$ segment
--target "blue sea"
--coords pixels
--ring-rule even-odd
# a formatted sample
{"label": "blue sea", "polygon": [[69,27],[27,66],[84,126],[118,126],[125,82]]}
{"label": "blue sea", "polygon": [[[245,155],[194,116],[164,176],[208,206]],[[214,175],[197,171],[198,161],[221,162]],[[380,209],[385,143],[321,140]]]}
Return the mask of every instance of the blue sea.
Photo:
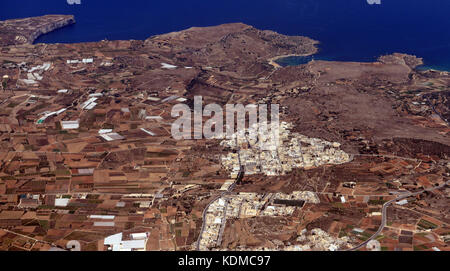
{"label": "blue sea", "polygon": [[[171,0],[80,0],[80,4],[68,4],[78,0],[0,0],[0,20],[52,14],[74,14],[77,24],[53,32],[40,37],[36,42],[41,43],[68,43],[90,41],[126,39],[144,39],[150,36],[184,29],[194,26],[209,26],[234,22],[242,22],[260,29],[268,29],[289,35],[305,35],[320,41],[320,50],[315,59],[347,61],[373,61],[380,55],[398,52],[413,54],[424,58],[425,63],[424,67],[450,71],[450,0],[380,0],[380,4],[369,4],[367,0],[261,0],[257,1],[247,0]],[[298,58],[283,59],[284,66],[299,64],[310,59]]]}

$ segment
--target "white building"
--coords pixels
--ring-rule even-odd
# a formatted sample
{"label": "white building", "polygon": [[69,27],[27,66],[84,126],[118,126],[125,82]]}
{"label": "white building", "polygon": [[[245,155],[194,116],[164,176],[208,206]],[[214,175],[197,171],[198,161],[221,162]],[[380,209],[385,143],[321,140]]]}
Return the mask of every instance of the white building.
{"label": "white building", "polygon": [[148,238],[146,233],[135,233],[131,234],[132,240],[123,240],[123,233],[119,233],[106,237],[104,240],[104,245],[109,246],[109,250],[116,251],[145,251],[146,247],[146,243]]}
{"label": "white building", "polygon": [[74,120],[76,121],[61,121],[61,123],[62,129],[66,130],[73,129],[78,129],[79,127],[79,120]]}

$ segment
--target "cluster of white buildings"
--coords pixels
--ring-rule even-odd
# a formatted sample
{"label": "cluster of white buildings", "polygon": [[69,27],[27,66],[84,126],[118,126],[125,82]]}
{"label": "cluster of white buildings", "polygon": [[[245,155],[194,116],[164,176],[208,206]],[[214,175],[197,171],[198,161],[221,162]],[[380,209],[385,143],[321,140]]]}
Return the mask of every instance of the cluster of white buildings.
{"label": "cluster of white buildings", "polygon": [[301,243],[301,245],[294,245],[295,250],[299,250],[302,251],[306,250],[325,251],[334,251],[341,250],[347,248],[351,245],[350,238],[346,236],[342,237],[334,237],[330,235],[325,231],[319,228],[315,228],[308,232],[305,228],[297,238],[297,241]]}
{"label": "cluster of white buildings", "polygon": [[303,201],[306,203],[312,203],[316,204],[321,202],[315,193],[308,191],[295,191],[290,194],[280,193],[269,193],[265,194],[251,193],[240,193],[236,195],[232,195],[228,196],[229,203],[227,209],[227,217],[246,218],[258,216],[291,216],[297,207],[295,206],[289,206],[277,204],[274,203],[275,200],[282,200]]}
{"label": "cluster of white buildings", "polygon": [[[254,131],[247,129],[238,133],[231,139],[222,140],[221,145],[239,151],[236,153],[231,152],[222,157],[222,165],[227,169],[231,171],[231,177],[235,179],[240,169],[240,165],[244,166],[246,176],[247,175],[262,173],[269,176],[274,176],[283,175],[289,172],[294,168],[306,168],[317,167],[326,164],[340,164],[350,161],[350,156],[340,149],[340,143],[336,142],[330,142],[315,138],[309,138],[300,134],[290,132],[291,125],[285,122],[281,122],[279,129],[278,143],[274,142],[274,137],[269,136],[256,132],[258,127]],[[248,138],[248,135],[252,133],[258,135],[255,139]]]}
{"label": "cluster of white buildings", "polygon": [[274,196],[275,199],[286,200],[300,200],[304,201],[308,203],[312,203],[316,204],[320,203],[320,199],[318,197],[316,193],[309,191],[294,191],[290,194],[280,193],[275,193]]}
{"label": "cluster of white buildings", "polygon": [[200,234],[199,246],[199,250],[207,250],[220,244],[220,236],[222,228],[225,226],[226,221],[226,217],[225,212],[227,208],[227,203],[225,199],[221,197],[210,204],[206,211],[206,215],[204,218],[204,230]]}
{"label": "cluster of white buildings", "polygon": [[43,80],[43,72],[47,71],[51,68],[52,64],[53,63],[47,62],[40,65],[36,66],[29,69],[25,68],[22,69],[26,72],[27,72],[27,78],[25,79],[19,79],[19,83],[20,82],[26,85],[37,85],[39,81]]}
{"label": "cluster of white buildings", "polygon": [[199,249],[204,250],[214,248],[220,245],[223,232],[227,218],[247,218],[259,216],[291,216],[297,207],[295,206],[287,206],[273,203],[276,199],[283,200],[294,200],[318,204],[320,201],[315,193],[308,191],[295,191],[291,194],[277,193],[271,193],[263,194],[242,192],[234,195],[224,195],[212,203],[206,211],[205,223],[205,227],[200,237]]}
{"label": "cluster of white buildings", "polygon": [[250,250],[253,251],[335,251],[345,249],[351,246],[350,238],[348,237],[337,238],[330,235],[325,231],[319,228],[316,228],[308,232],[305,228],[300,234],[296,241],[300,244],[290,244],[286,245],[282,244],[276,244],[276,248],[258,247],[257,248],[253,247],[250,248],[246,247],[238,247],[237,250],[242,251]]}

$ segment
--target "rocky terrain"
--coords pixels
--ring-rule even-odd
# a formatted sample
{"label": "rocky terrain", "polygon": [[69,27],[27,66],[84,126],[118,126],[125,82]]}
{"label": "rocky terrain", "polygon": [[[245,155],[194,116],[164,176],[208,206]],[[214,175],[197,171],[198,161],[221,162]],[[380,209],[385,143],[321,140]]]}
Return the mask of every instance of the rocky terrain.
{"label": "rocky terrain", "polygon": [[39,36],[50,32],[56,29],[75,23],[74,15],[47,15],[45,16],[35,17],[2,21],[0,21],[0,46],[24,44],[32,44]]}
{"label": "rocky terrain", "polygon": [[[219,229],[216,249],[347,249],[373,237],[381,221],[381,206],[399,193],[414,192],[444,185],[439,189],[406,198],[407,202],[389,206],[388,213],[403,217],[389,222],[378,237],[382,249],[421,250],[448,249],[449,215],[445,208],[449,204],[448,190],[450,145],[448,119],[448,98],[450,77],[447,72],[417,70],[421,58],[402,54],[383,56],[373,63],[315,61],[295,67],[272,65],[277,56],[315,54],[317,42],[307,37],[292,37],[238,23],[186,30],[150,37],[146,40],[110,41],[70,44],[30,44],[39,32],[73,21],[71,16],[32,17],[45,26],[39,30],[11,21],[2,22],[0,33],[0,75],[2,79],[0,94],[0,250],[47,250],[53,247],[65,248],[69,240],[80,240],[82,250],[108,250],[103,238],[121,232],[125,235],[146,232],[146,250],[194,250],[199,236],[205,234],[204,211],[219,199],[233,199],[248,192],[255,196],[251,206],[260,206],[257,212],[272,216],[230,217]],[[258,170],[251,174],[230,179],[231,169],[221,163],[230,151],[220,140],[174,140],[170,133],[172,121],[171,110],[176,103],[193,104],[193,96],[202,96],[205,104],[280,104],[280,121],[290,123],[290,131],[307,151],[299,165],[290,165],[280,174],[263,174]],[[290,194],[294,191],[313,193],[320,202],[290,206],[287,214],[279,213],[290,200],[274,202],[266,197],[269,192]],[[296,157],[302,156],[298,144],[289,139],[289,151]],[[407,229],[413,238],[399,238]],[[337,153],[344,158],[328,162]]]}

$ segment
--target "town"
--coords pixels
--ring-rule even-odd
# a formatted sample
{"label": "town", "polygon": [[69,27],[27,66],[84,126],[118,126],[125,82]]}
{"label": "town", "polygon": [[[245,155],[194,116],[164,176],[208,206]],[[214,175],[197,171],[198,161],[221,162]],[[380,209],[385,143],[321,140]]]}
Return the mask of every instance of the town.
{"label": "town", "polygon": [[[73,22],[73,17],[61,16],[0,21],[0,226],[0,250],[19,251],[79,250],[88,251],[295,250],[449,251],[449,189],[450,165],[448,88],[450,81],[449,72],[415,69],[423,61],[415,56],[400,54],[382,56],[373,62],[346,62],[313,60],[301,65],[284,67],[271,60],[288,55],[310,55],[317,52],[317,41],[302,36],[288,36],[239,23],[195,28],[150,37],[145,40],[121,40],[81,43],[33,44],[36,35]],[[233,132],[230,137],[195,138],[196,129],[186,131],[191,140],[176,140],[172,134],[172,124],[179,118],[172,115],[173,106],[184,103],[193,113],[195,96],[201,96],[204,104],[218,104],[224,111],[227,104],[279,105],[279,134],[269,128],[267,133],[259,133],[259,122]],[[209,120],[207,116],[201,116],[201,128]]]}

